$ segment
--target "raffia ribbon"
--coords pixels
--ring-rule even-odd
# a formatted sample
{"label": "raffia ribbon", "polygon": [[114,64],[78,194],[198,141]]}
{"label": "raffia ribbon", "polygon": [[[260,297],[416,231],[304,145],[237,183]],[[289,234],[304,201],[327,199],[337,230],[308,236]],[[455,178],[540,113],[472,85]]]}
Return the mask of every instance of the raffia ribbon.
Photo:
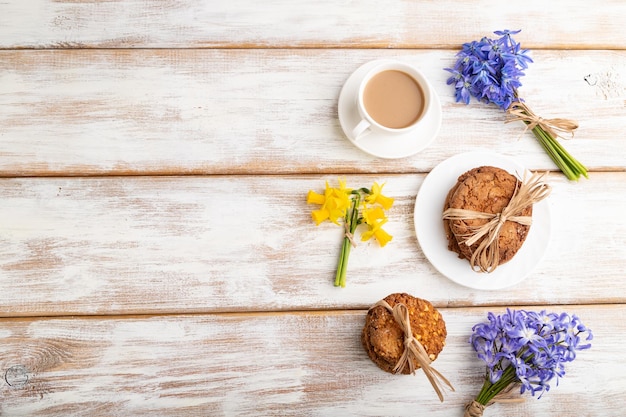
{"label": "raffia ribbon", "polygon": [[512,383],[499,393],[486,405],[481,404],[474,400],[465,405],[464,417],[482,417],[485,408],[495,403],[517,403],[524,402],[523,398],[519,397],[519,393],[513,390],[519,388],[519,383]]}
{"label": "raffia ribbon", "polygon": [[485,405],[481,404],[474,400],[466,405],[465,408],[464,417],[481,417],[483,414],[484,410],[486,407]]}
{"label": "raffia ribbon", "polygon": [[443,219],[455,220],[485,219],[489,221],[481,226],[469,227],[470,233],[463,237],[463,244],[471,246],[484,237],[484,238],[472,254],[470,261],[472,268],[481,272],[493,272],[499,264],[499,234],[506,221],[511,221],[530,226],[532,222],[532,216],[520,216],[516,213],[521,213],[525,208],[542,200],[550,194],[551,187],[542,180],[548,174],[534,172],[526,182],[526,174],[522,185],[517,185],[513,195],[508,204],[501,213],[493,214],[464,209],[448,208],[443,212]]}
{"label": "raffia ribbon", "polygon": [[538,116],[523,102],[518,101],[511,104],[507,110],[508,117],[504,122],[507,123],[518,121],[522,121],[526,123],[525,131],[529,129],[531,130],[538,126],[539,126],[554,139],[558,136],[564,137],[558,133],[568,133],[572,136],[574,135],[574,131],[578,128],[578,123],[572,120],[561,118],[557,118],[545,119]]}
{"label": "raffia ribbon", "polygon": [[372,307],[383,306],[393,315],[394,319],[404,333],[404,350],[399,360],[393,369],[394,373],[400,373],[408,363],[411,375],[415,373],[416,367],[413,359],[418,363],[427,377],[437,394],[441,402],[444,402],[443,391],[446,388],[455,391],[450,382],[438,371],[430,365],[432,362],[423,346],[413,335],[410,322],[409,311],[405,304],[399,303],[395,304],[393,308],[385,300],[381,300]]}
{"label": "raffia ribbon", "polygon": [[352,247],[357,247],[357,245],[355,241],[354,240],[354,236],[350,231],[350,226],[346,223],[344,223],[345,235],[345,236],[349,241]]}

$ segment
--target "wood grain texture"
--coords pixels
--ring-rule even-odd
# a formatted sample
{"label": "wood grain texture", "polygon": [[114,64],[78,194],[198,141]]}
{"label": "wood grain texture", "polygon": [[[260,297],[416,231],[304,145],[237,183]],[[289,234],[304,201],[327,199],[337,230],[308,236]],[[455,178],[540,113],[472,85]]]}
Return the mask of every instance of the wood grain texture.
{"label": "wood grain texture", "polygon": [[[541,399],[490,407],[484,416],[601,417],[623,415],[626,369],[622,336],[626,333],[626,222],[626,141],[623,134],[626,109],[626,4],[623,0],[502,2],[422,1],[241,0],[200,2],[189,0],[0,0],[0,416],[409,416],[462,417],[464,404],[478,392],[485,369],[467,343],[472,326],[493,312],[517,306],[578,314],[594,332],[593,350],[582,352],[562,380]],[[504,29],[523,29],[516,37],[536,60],[526,72],[520,93],[541,117],[567,117],[580,122],[575,138],[564,145],[591,170],[591,178],[573,184],[557,173],[550,176],[551,237],[545,256],[523,283],[502,291],[474,291],[455,284],[432,268],[416,239],[413,217],[415,197],[426,176],[438,163],[461,152],[487,149],[507,155],[534,170],[554,170],[555,166],[524,126],[503,123],[503,112],[474,102],[469,107],[455,102],[443,68],[451,66],[461,44]],[[337,99],[348,76],[362,64],[378,58],[395,58],[416,65],[429,78],[442,102],[444,119],[437,141],[416,156],[397,160],[376,159],[355,148],[345,137],[338,121]],[[441,405],[423,375],[401,377],[383,373],[368,358],[358,340],[367,308],[392,292],[407,292],[434,302],[448,324],[447,346],[434,364],[457,387]],[[340,176],[356,187],[386,182],[385,193],[397,199],[386,228],[395,238],[386,248],[364,242],[351,252],[346,289],[332,287],[342,235],[335,225],[314,226],[305,197],[309,189],[321,190]]]}
{"label": "wood grain texture", "polygon": [[455,46],[502,29],[523,29],[523,40],[531,47],[548,47],[601,49],[622,48],[626,33],[624,22],[626,6],[621,0],[603,0],[592,4],[582,0],[539,1],[531,0],[515,7],[496,0],[484,0],[479,3],[451,1],[405,1],[383,2],[376,0],[338,2],[331,0],[276,0],[260,4],[253,0],[214,1],[202,2],[191,0],[146,1],[142,0],[111,1],[74,0],[10,0],[0,3],[0,46],[5,48],[143,48],[235,47],[290,48],[294,47],[377,48],[427,48]]}
{"label": "wood grain texture", "polygon": [[[0,374],[9,375],[10,386],[3,377],[0,384],[0,413],[9,416],[152,416],[336,416],[414,416],[419,409],[420,415],[454,417],[463,415],[463,405],[479,392],[485,368],[467,342],[473,325],[486,320],[487,309],[452,309],[441,309],[448,331],[446,346],[433,365],[453,383],[456,392],[447,392],[444,404],[440,402],[421,371],[414,376],[387,374],[370,362],[360,343],[360,332],[364,324],[365,311],[294,314],[254,314],[108,318],[82,318],[2,320],[0,334]],[[550,312],[576,314],[595,333],[591,350],[580,352],[573,363],[566,364],[566,375],[539,400],[529,396],[523,404],[493,405],[485,415],[519,417],[543,415],[566,417],[621,415],[626,384],[626,363],[612,359],[622,356],[623,342],[620,335],[626,332],[626,307],[606,305],[545,307]],[[500,315],[504,308],[492,310]],[[602,401],[601,413],[597,402]]]}
{"label": "wood grain texture", "polygon": [[328,222],[316,227],[309,214],[315,207],[304,202],[309,188],[322,192],[325,180],[336,183],[336,176],[275,176],[145,177],[4,179],[0,181],[0,310],[4,316],[290,310],[365,308],[384,292],[419,292],[439,306],[605,303],[623,303],[626,293],[621,291],[626,253],[626,223],[617,221],[626,210],[626,173],[593,173],[593,179],[574,184],[554,174],[550,179],[554,191],[549,198],[552,216],[552,233],[545,257],[524,283],[505,291],[477,291],[458,286],[437,272],[426,259],[416,239],[413,222],[415,197],[424,175],[344,176],[352,187],[369,186],[375,181],[386,183],[384,192],[397,199],[386,228],[395,239],[383,249],[372,241],[361,244],[350,254],[347,289],[332,287],[342,237],[340,228]]}
{"label": "wood grain texture", "polygon": [[[445,84],[449,74],[442,69],[454,64],[454,51],[336,50],[101,50],[93,51],[0,51],[0,176],[100,175],[360,173],[429,172],[438,162],[457,153],[483,148],[518,156],[526,165],[539,169],[556,169],[530,131],[524,134],[523,123],[504,124],[504,113],[498,109],[475,102],[468,106],[454,102],[452,87]],[[619,132],[623,130],[626,98],[626,51],[532,51],[535,62],[530,66],[520,92],[533,110],[543,117],[567,117],[581,124],[574,139],[565,141],[566,148],[592,170],[626,170],[626,139]],[[352,72],[366,62],[381,58],[396,58],[418,66],[430,80],[442,102],[444,118],[439,135],[431,146],[413,157],[396,160],[374,158],[350,144],[338,122],[337,101],[342,87]]]}

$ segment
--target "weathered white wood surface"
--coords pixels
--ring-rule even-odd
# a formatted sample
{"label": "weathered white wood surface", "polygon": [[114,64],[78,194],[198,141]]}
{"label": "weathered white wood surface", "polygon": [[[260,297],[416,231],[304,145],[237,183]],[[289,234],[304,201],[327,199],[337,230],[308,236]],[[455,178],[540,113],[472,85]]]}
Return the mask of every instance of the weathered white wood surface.
{"label": "weathered white wood surface", "polygon": [[[441,309],[448,331],[447,344],[434,365],[457,389],[446,393],[444,404],[440,403],[421,370],[414,376],[399,376],[383,372],[370,361],[360,343],[360,332],[364,324],[365,311],[274,314],[238,314],[190,316],[5,320],[0,331],[0,369],[9,369],[8,383],[0,387],[0,414],[8,416],[72,416],[76,415],[137,416],[240,416],[263,415],[286,416],[413,416],[418,415],[454,417],[463,415],[463,405],[479,392],[484,372],[483,363],[477,359],[468,342],[472,326],[486,320],[487,309],[472,308],[462,309]],[[485,415],[520,417],[540,415],[566,417],[623,415],[623,390],[626,385],[626,362],[613,360],[622,356],[623,342],[614,334],[626,332],[626,307],[607,306],[547,306],[547,311],[576,313],[595,332],[592,350],[579,352],[576,362],[568,364],[565,377],[539,400],[530,396],[521,404],[493,405]],[[500,315],[504,308],[492,310]]]}
{"label": "weathered white wood surface", "polygon": [[[245,416],[249,415],[348,416],[462,416],[462,407],[479,389],[484,368],[466,342],[473,324],[483,320],[488,310],[502,311],[509,306],[578,313],[595,334],[592,351],[582,352],[563,380],[540,400],[489,407],[485,416],[624,416],[626,299],[626,138],[626,2],[530,1],[517,5],[499,1],[273,1],[0,0],[0,416]],[[520,92],[540,116],[575,118],[581,126],[566,147],[589,167],[591,179],[573,183],[556,173],[551,175],[552,237],[544,258],[524,283],[503,291],[481,292],[460,287],[436,272],[423,255],[413,227],[414,200],[425,176],[439,162],[461,152],[485,148],[513,157],[533,170],[555,168],[531,135],[515,124],[504,124],[502,112],[473,102],[470,106],[455,103],[443,68],[452,65],[460,44],[505,29],[524,29],[516,38],[534,57]],[[438,140],[418,155],[397,161],[369,157],[346,141],[337,120],[337,97],[347,77],[363,63],[377,58],[397,58],[418,66],[429,78],[442,101],[444,118]],[[448,344],[435,364],[458,388],[441,405],[423,377],[399,377],[383,373],[369,361],[358,340],[366,309],[387,294],[402,291],[426,298],[442,309],[449,331]],[[351,252],[347,289],[332,286],[342,235],[334,225],[314,226],[304,195],[339,176],[358,186],[386,181],[385,192],[397,199],[387,227],[395,239],[385,248],[363,243]]]}
{"label": "weathered white wood surface", "polygon": [[591,48],[622,48],[626,33],[624,22],[626,6],[622,0],[603,0],[592,2],[581,0],[563,0],[553,1],[531,0],[513,6],[498,0],[483,0],[479,2],[444,1],[391,1],[368,0],[339,2],[332,0],[276,0],[260,4],[254,0],[206,1],[184,0],[168,1],[150,0],[5,0],[0,5],[1,46],[13,48],[73,48],[100,47],[104,48],[167,47],[185,48],[194,47],[279,47],[283,48],[306,47],[368,48],[373,47],[444,47],[461,43],[501,29],[524,29],[524,39],[533,47]]}
{"label": "weathered white wood surface", "polygon": [[626,206],[626,173],[593,173],[593,179],[573,184],[555,173],[550,177],[553,190],[550,200],[553,232],[546,255],[527,280],[507,291],[475,291],[458,285],[439,274],[425,258],[416,238],[413,222],[415,197],[424,175],[344,176],[352,187],[371,186],[372,181],[385,182],[385,192],[396,199],[386,228],[395,238],[383,249],[374,242],[362,243],[351,252],[347,289],[332,287],[342,237],[340,228],[328,222],[316,227],[309,214],[317,206],[305,204],[307,190],[323,191],[325,179],[336,184],[336,177],[252,176],[101,178],[24,178],[0,180],[0,295],[0,310],[6,316],[248,311],[267,310],[365,308],[390,292],[419,292],[438,306],[533,304],[624,303],[626,298],[622,283],[626,256],[626,223],[618,221]]}
{"label": "weathered white wood surface", "polygon": [[[516,156],[525,164],[539,170],[556,168],[529,131],[523,135],[523,123],[505,124],[503,111],[474,101],[469,105],[454,103],[453,88],[445,84],[449,74],[442,69],[453,65],[455,51],[359,50],[93,50],[84,51],[0,51],[0,175],[188,174],[249,173],[427,172],[439,162],[455,154],[481,147]],[[626,139],[622,134],[626,104],[626,51],[565,51],[532,51],[535,62],[528,68],[521,91],[529,105],[542,117],[568,117],[580,123],[574,139],[565,141],[566,148],[592,170],[626,170]],[[420,67],[431,81],[442,102],[444,118],[440,133],[434,143],[418,155],[398,160],[383,160],[369,156],[346,140],[337,118],[337,98],[348,76],[362,64],[378,58],[398,58]]]}

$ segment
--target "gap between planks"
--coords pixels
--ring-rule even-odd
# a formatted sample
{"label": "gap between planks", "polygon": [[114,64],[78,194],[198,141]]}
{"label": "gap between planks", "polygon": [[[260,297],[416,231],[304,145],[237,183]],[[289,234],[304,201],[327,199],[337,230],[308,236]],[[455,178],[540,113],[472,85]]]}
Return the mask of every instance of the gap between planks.
{"label": "gap between planks", "polygon": [[[174,312],[152,313],[96,314],[67,314],[36,316],[4,316],[0,314],[0,321],[11,322],[42,320],[129,320],[178,317],[182,319],[206,316],[223,317],[238,317],[242,318],[251,317],[284,316],[305,316],[309,315],[326,316],[333,316],[350,315],[356,313],[366,314],[367,308],[346,308],[344,309],[309,309],[287,310],[262,310],[235,312],[192,312],[184,313]],[[623,308],[626,304],[606,302],[607,303],[555,304],[546,305],[542,304],[508,305],[454,306],[435,307],[440,310],[488,311],[492,309],[511,309],[515,310],[524,309],[548,308],[552,309],[559,308],[575,307],[578,309]]]}

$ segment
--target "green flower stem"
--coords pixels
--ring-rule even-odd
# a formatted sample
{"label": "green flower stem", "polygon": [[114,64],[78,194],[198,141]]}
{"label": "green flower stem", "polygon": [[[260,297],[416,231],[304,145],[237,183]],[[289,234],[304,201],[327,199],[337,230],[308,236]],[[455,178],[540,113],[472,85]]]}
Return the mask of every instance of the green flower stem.
{"label": "green flower stem", "polygon": [[[346,285],[346,276],[349,256],[352,245],[352,241],[346,234],[343,240],[342,248],[338,264],[337,271],[334,283],[334,286],[345,287]],[[345,219],[346,225],[346,230],[353,236],[358,224],[359,213],[357,208],[360,202],[360,194],[356,193],[353,199],[352,209],[346,213]]]}
{"label": "green flower stem", "polygon": [[334,286],[341,287],[345,287],[346,283],[346,279],[347,265],[351,247],[351,240],[346,236],[343,240],[342,250],[341,250],[339,262],[335,279]]}
{"label": "green flower stem", "polygon": [[512,366],[508,366],[504,371],[500,379],[492,384],[486,376],[485,382],[478,395],[476,401],[481,404],[486,406],[497,394],[501,392],[508,387],[508,386],[516,381],[516,374],[515,370]]}
{"label": "green flower stem", "polygon": [[532,129],[534,134],[544,149],[569,180],[578,180],[581,175],[588,179],[588,173],[586,167],[568,153],[558,140],[554,138],[538,125]]}

